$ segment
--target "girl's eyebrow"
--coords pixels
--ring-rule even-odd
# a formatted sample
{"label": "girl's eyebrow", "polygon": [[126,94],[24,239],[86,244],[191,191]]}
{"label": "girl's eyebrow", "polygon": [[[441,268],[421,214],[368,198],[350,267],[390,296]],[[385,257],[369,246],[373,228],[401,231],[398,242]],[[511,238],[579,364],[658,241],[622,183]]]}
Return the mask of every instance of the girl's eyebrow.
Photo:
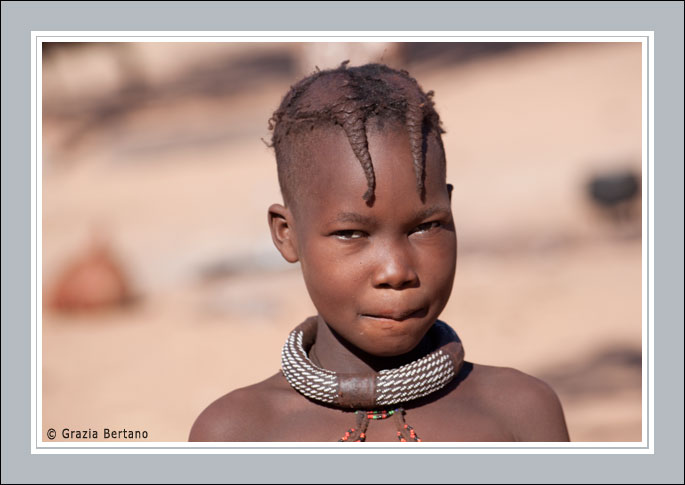
{"label": "girl's eyebrow", "polygon": [[339,212],[333,222],[348,222],[371,225],[376,222],[375,218],[370,217],[354,212]]}
{"label": "girl's eyebrow", "polygon": [[[344,222],[368,225],[372,225],[377,222],[376,218],[367,216],[354,212],[339,212],[336,216],[333,222]],[[423,209],[415,213],[414,220],[421,220],[426,219],[438,213],[444,214],[446,215],[450,213],[449,207],[435,205]]]}
{"label": "girl's eyebrow", "polygon": [[426,219],[432,216],[437,213],[441,213],[445,215],[450,214],[450,208],[447,206],[441,206],[436,205],[425,208],[419,211],[415,214],[415,219],[418,220]]}

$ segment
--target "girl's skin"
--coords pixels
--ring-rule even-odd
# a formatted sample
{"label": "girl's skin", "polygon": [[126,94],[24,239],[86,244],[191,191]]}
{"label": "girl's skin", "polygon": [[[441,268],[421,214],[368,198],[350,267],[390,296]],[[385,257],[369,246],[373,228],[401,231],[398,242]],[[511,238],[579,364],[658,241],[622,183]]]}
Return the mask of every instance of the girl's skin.
{"label": "girl's skin", "polygon": [[[376,175],[375,200],[370,206],[362,198],[368,184],[341,128],[318,128],[308,135],[311,149],[299,154],[308,168],[307,177],[301,177],[296,206],[272,205],[269,209],[269,221],[274,244],[288,262],[300,262],[309,294],[318,312],[317,339],[309,356],[319,366],[341,373],[371,372],[408,363],[431,351],[424,337],[443,310],[450,296],[456,267],[456,236],[450,205],[450,191],[445,181],[444,154],[433,134],[427,137],[426,154],[425,199],[418,194],[407,133],[401,125],[385,125],[385,129],[369,131],[368,144]],[[466,363],[457,377],[441,391],[404,405],[407,421],[423,441],[569,441],[561,405],[554,392],[545,383],[513,369]],[[354,414],[314,403],[291,388],[280,372],[265,381],[229,393],[211,404],[196,420],[189,441],[337,441],[354,423]],[[390,419],[370,422],[366,441],[397,441],[395,425]]]}

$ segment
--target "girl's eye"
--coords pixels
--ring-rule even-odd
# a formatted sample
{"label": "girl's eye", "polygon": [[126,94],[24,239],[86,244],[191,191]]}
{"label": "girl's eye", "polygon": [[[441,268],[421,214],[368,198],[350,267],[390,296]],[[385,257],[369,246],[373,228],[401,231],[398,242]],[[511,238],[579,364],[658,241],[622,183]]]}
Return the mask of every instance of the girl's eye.
{"label": "girl's eye", "polygon": [[356,230],[343,230],[341,231],[337,231],[332,234],[339,239],[346,240],[350,240],[363,238],[366,234],[362,231]]}
{"label": "girl's eye", "polygon": [[419,233],[426,232],[430,231],[430,230],[441,226],[441,223],[438,221],[430,221],[432,222],[428,222],[418,225],[412,233]]}

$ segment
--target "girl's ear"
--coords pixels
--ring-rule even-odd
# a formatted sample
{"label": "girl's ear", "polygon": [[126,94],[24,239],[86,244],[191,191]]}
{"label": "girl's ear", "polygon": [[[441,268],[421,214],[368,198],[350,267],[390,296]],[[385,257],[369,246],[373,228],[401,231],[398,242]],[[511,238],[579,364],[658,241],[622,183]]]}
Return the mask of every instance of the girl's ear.
{"label": "girl's ear", "polygon": [[272,239],[276,247],[286,261],[293,263],[299,260],[296,237],[292,223],[293,219],[291,211],[287,208],[280,204],[272,204],[268,210],[268,221]]}

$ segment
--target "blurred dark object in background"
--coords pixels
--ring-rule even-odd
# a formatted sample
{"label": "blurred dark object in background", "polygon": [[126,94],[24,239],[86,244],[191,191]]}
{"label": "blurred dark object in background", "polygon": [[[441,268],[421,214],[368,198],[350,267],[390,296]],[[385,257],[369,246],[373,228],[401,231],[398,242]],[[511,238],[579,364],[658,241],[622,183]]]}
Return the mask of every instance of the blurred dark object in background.
{"label": "blurred dark object in background", "polygon": [[[70,152],[88,141],[88,137],[96,133],[104,134],[117,140],[129,137],[133,119],[164,111],[167,118],[174,120],[174,110],[193,110],[205,109],[207,118],[211,118],[213,112],[205,106],[198,108],[198,103],[205,102],[230,108],[235,96],[256,92],[275,82],[289,80],[295,75],[296,62],[289,46],[276,44],[272,47],[242,50],[229,43],[224,51],[215,49],[212,56],[202,55],[200,43],[195,51],[190,51],[187,45],[176,43],[146,43],[112,42],[90,43],[55,42],[43,44],[43,114],[45,123],[61,126],[52,130],[64,131],[59,142],[51,147],[52,159],[73,163],[73,155],[66,156],[62,151]],[[199,126],[193,117],[184,124],[185,134],[203,130],[212,132],[206,125]],[[173,71],[163,60],[172,58],[175,52],[179,59]],[[151,133],[138,126],[135,132]],[[169,138],[179,138],[175,131]]]}
{"label": "blurred dark object in background", "polygon": [[458,43],[446,42],[414,42],[401,44],[404,60],[411,65],[428,62],[444,65],[454,65],[497,55],[504,54],[521,49],[530,49],[550,45],[545,42],[462,42]]}
{"label": "blurred dark object in background", "polygon": [[618,170],[593,176],[587,184],[587,192],[595,206],[616,225],[623,225],[634,221],[637,215],[634,209],[640,192],[640,175],[630,170]]}
{"label": "blurred dark object in background", "polygon": [[102,310],[125,306],[133,302],[134,298],[130,281],[120,261],[115,255],[111,247],[100,234],[94,234],[89,247],[85,249],[70,262],[58,277],[47,295],[47,307],[54,310],[63,312],[90,311]]}
{"label": "blurred dark object in background", "polygon": [[641,385],[642,371],[642,357],[641,350],[633,345],[615,345],[600,348],[588,357],[577,362],[570,362],[555,366],[547,370],[539,376],[567,399],[581,399],[584,395],[600,393],[609,394],[629,390],[639,389]]}

